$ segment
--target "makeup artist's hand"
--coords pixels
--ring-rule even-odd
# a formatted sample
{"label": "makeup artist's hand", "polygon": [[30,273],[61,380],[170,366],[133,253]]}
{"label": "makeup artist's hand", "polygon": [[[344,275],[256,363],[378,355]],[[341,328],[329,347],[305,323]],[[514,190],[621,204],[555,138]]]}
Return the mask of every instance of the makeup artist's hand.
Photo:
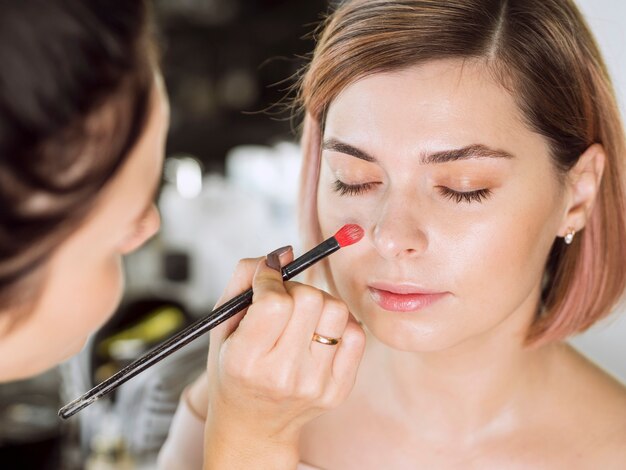
{"label": "makeup artist's hand", "polygon": [[[212,331],[207,369],[208,377],[208,402],[205,438],[205,468],[294,468],[298,460],[298,441],[301,428],[309,421],[341,403],[352,390],[365,342],[364,333],[343,302],[318,289],[295,282],[283,282],[279,271],[267,265],[285,265],[294,257],[290,248],[266,258],[241,260],[223,296],[222,302],[253,285],[254,301],[245,314],[239,314]],[[312,341],[313,333],[342,340],[336,345],[327,345]]]}

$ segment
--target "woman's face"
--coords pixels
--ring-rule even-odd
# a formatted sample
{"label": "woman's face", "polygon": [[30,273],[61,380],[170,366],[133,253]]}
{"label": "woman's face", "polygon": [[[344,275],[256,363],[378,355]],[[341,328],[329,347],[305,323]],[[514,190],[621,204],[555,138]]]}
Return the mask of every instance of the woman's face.
{"label": "woman's face", "polygon": [[[24,377],[46,369],[78,352],[90,334],[108,319],[119,303],[123,287],[123,279],[121,263],[122,256],[139,247],[159,229],[160,219],[154,203],[155,194],[160,182],[164,153],[164,146],[169,117],[168,102],[161,82],[158,78],[153,93],[150,114],[144,131],[117,175],[105,188],[96,206],[84,224],[67,239],[54,254],[48,265],[42,294],[35,307],[2,342],[13,345],[14,357],[23,365],[19,372]],[[28,344],[19,345],[29,340]]]}
{"label": "woman's face", "polygon": [[507,341],[514,334],[521,342],[536,310],[545,261],[566,214],[565,192],[553,168],[545,139],[526,128],[512,96],[491,79],[482,67],[458,61],[438,61],[391,73],[380,73],[361,79],[346,88],[329,106],[323,137],[321,171],[318,190],[318,215],[323,236],[330,236],[344,223],[357,223],[366,230],[365,240],[328,258],[337,292],[372,334],[393,348],[412,351],[441,350],[506,331]]}

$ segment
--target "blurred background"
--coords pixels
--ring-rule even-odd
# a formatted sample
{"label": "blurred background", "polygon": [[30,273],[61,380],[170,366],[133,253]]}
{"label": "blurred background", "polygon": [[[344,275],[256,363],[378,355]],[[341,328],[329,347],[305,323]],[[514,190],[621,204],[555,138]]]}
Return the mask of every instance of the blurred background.
{"label": "blurred background", "polygon": [[[296,120],[292,120],[286,97],[294,75],[314,46],[310,35],[332,3],[326,0],[154,0],[162,37],[164,74],[171,101],[171,121],[164,178],[159,203],[163,221],[161,233],[126,261],[128,287],[123,303],[112,319],[92,338],[79,356],[35,379],[0,385],[0,460],[17,469],[152,469],[183,387],[204,369],[208,338],[201,338],[63,423],[56,415],[59,406],[78,396],[212,308],[239,258],[264,254],[279,246],[293,244],[298,254],[295,202],[299,161]],[[614,78],[623,111],[626,89],[626,3],[609,0],[578,0],[597,37]],[[571,343],[626,384],[626,315],[617,313]]]}

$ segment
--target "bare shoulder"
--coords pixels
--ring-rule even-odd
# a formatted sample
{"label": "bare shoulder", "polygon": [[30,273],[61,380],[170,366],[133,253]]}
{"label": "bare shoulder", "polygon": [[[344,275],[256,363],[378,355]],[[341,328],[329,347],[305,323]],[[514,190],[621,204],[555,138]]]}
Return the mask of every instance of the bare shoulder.
{"label": "bare shoulder", "polygon": [[562,423],[567,426],[563,428],[580,450],[581,458],[588,457],[596,464],[606,462],[601,468],[614,468],[615,462],[626,462],[626,386],[570,346],[563,346],[559,353],[560,370],[556,374],[556,383],[554,400],[561,403]]}
{"label": "bare shoulder", "polygon": [[581,398],[585,398],[589,400],[587,404],[590,410],[596,410],[595,414],[611,411],[613,415],[619,414],[626,418],[626,386],[579,352],[570,346],[563,346],[562,353],[565,358],[565,364],[569,377],[564,376],[565,384],[576,386],[573,391],[579,393]]}

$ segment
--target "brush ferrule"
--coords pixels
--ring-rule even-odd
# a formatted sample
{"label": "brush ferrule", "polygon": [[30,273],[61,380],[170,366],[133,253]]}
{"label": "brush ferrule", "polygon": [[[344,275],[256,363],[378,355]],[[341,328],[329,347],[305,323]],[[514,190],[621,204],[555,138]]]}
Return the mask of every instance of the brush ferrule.
{"label": "brush ferrule", "polygon": [[331,237],[315,247],[281,269],[283,280],[288,280],[294,277],[323,258],[340,249],[340,245],[335,238]]}

